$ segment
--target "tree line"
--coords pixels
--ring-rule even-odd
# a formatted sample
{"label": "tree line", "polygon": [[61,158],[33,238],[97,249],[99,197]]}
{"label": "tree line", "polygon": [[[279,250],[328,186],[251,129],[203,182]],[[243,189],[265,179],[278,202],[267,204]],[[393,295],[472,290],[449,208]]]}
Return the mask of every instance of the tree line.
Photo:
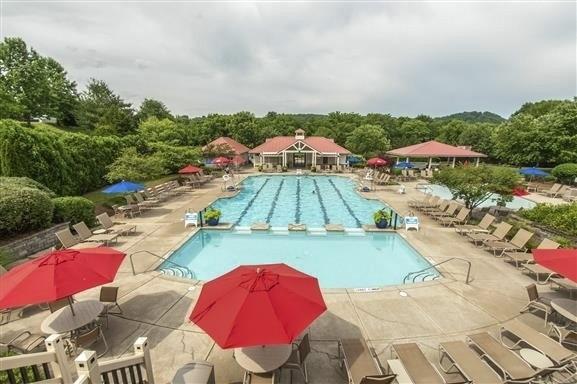
{"label": "tree line", "polygon": [[371,113],[364,115],[356,113],[332,112],[327,115],[268,113],[260,118],[246,111],[228,115],[218,114],[196,117],[174,115],[163,102],[146,98],[137,109],[113,91],[104,81],[92,79],[82,91],[70,80],[64,68],[56,60],[40,55],[20,38],[6,38],[0,45],[0,118],[17,120],[29,124],[35,117],[46,116],[56,118],[58,126],[73,132],[80,132],[95,138],[119,138],[136,152],[136,156],[150,154],[151,146],[166,145],[174,147],[199,147],[220,136],[229,136],[252,148],[270,137],[281,135],[292,135],[297,128],[305,129],[307,135],[317,135],[331,138],[354,153],[367,157],[382,154],[388,150],[434,139],[448,144],[469,146],[474,150],[489,155],[489,161],[521,166],[551,166],[565,162],[577,162],[577,104],[575,100],[548,100],[526,103],[507,119],[489,112],[464,112],[437,118],[424,115],[413,117],[397,117],[382,113]]}

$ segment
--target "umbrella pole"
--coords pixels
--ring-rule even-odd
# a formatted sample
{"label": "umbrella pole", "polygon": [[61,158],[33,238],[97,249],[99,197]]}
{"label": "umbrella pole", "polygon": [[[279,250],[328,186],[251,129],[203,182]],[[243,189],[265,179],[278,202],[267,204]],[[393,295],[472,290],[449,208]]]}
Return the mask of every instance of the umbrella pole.
{"label": "umbrella pole", "polygon": [[73,301],[72,296],[68,296],[68,299],[69,305],[71,309],[72,315],[75,316],[75,314],[73,306]]}

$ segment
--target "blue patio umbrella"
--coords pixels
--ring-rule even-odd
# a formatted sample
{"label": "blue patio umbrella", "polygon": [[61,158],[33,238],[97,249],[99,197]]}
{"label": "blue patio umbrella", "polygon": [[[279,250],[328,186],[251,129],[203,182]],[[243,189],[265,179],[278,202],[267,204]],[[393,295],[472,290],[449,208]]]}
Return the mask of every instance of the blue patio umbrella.
{"label": "blue patio umbrella", "polygon": [[362,159],[356,156],[352,155],[347,157],[347,160],[349,164],[354,164],[358,163],[362,161]]}
{"label": "blue patio umbrella", "polygon": [[526,168],[521,168],[518,173],[528,176],[537,176],[541,177],[548,176],[550,174],[540,169],[533,167],[524,167]]}
{"label": "blue patio umbrella", "polygon": [[400,169],[413,168],[414,166],[414,164],[410,162],[405,162],[407,161],[403,162],[396,163],[394,167]]}
{"label": "blue patio umbrella", "polygon": [[111,194],[116,193],[126,193],[133,192],[145,189],[145,186],[141,184],[129,181],[122,180],[122,181],[112,185],[104,189],[103,192]]}

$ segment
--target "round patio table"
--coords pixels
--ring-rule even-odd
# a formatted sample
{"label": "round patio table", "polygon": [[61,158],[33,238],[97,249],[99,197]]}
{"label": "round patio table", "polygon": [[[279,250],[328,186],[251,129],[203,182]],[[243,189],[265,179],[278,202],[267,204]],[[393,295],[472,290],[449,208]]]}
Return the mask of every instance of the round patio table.
{"label": "round patio table", "polygon": [[97,300],[87,300],[73,303],[74,315],[72,313],[70,306],[68,305],[52,313],[44,319],[41,325],[41,331],[46,334],[63,333],[67,333],[82,327],[90,323],[97,318],[104,308],[104,304]]}
{"label": "round patio table", "polygon": [[264,373],[274,371],[288,361],[292,351],[292,344],[284,344],[280,345],[268,345],[248,347],[238,348],[234,349],[234,356],[238,364],[246,370],[253,373]]}
{"label": "round patio table", "polygon": [[551,301],[551,306],[557,313],[573,323],[577,323],[577,301],[569,299],[555,299]]}

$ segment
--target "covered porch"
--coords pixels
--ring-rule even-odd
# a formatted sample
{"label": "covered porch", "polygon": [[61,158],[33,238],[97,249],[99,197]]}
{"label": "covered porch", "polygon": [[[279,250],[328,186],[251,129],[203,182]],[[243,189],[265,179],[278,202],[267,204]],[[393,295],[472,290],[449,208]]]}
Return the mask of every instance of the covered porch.
{"label": "covered porch", "polygon": [[433,159],[446,159],[446,165],[454,168],[458,163],[466,162],[470,162],[474,163],[476,167],[479,166],[481,158],[487,157],[487,155],[473,151],[467,148],[454,146],[432,140],[427,142],[396,149],[387,152],[387,154],[396,158],[396,163],[402,162],[409,162],[413,159],[422,159],[426,161],[424,168],[429,169],[434,168]]}

